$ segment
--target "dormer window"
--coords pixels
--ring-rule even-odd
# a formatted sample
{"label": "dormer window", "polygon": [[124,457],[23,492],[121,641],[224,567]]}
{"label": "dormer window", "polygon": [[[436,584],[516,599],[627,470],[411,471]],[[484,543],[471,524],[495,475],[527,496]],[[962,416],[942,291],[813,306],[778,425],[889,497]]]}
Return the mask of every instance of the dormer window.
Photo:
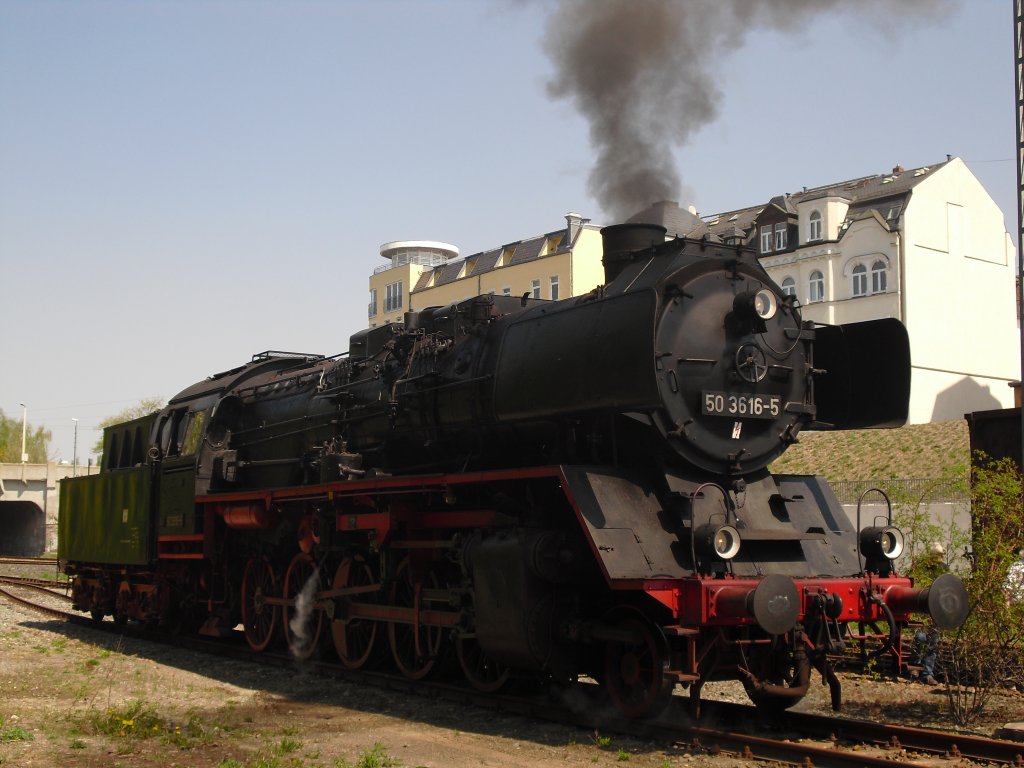
{"label": "dormer window", "polygon": [[772,234],[773,231],[770,225],[760,227],[760,252],[763,254],[767,254],[772,252],[773,239]]}
{"label": "dormer window", "polygon": [[822,215],[820,211],[814,209],[809,216],[809,225],[808,240],[813,241],[822,239]]}
{"label": "dormer window", "polygon": [[783,222],[775,225],[774,232],[774,246],[776,251],[781,251],[786,250],[788,246],[787,229],[787,224]]}

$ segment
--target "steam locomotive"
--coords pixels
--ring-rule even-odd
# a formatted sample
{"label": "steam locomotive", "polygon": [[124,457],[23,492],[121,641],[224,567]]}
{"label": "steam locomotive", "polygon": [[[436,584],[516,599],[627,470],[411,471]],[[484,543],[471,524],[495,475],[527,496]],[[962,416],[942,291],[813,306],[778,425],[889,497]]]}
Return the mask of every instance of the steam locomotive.
{"label": "steam locomotive", "polygon": [[389,664],[413,680],[454,668],[440,662],[453,653],[467,682],[490,692],[517,678],[566,683],[591,677],[628,718],[655,715],[680,683],[699,704],[702,686],[713,679],[739,679],[757,705],[789,707],[807,692],[812,668],[821,671],[838,709],[841,689],[831,661],[851,638],[875,633],[898,654],[898,629],[915,612],[927,612],[941,628],[959,626],[967,611],[966,593],[957,577],[947,574],[922,590],[894,570],[904,539],[888,518],[857,531],[822,477],[771,474],[768,468],[807,427],[843,429],[902,425],[909,393],[909,343],[903,326],[893,319],[824,328],[802,320],[799,304],[775,285],[749,249],[713,240],[670,239],[659,225],[623,224],[603,229],[605,284],[583,296],[553,302],[489,295],[406,314],[404,322],[354,334],[348,353],[336,357],[270,352],[183,390],[160,412],[105,430],[102,473],[62,482],[58,557],[72,580],[74,605],[99,619],[132,620],[216,636],[238,634],[257,652],[284,642],[299,659],[332,648],[349,669]]}

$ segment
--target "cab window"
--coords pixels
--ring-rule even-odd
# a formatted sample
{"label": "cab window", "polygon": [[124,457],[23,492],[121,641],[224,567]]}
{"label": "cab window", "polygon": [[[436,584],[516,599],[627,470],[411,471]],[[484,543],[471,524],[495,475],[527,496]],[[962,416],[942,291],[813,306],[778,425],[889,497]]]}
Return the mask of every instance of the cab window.
{"label": "cab window", "polygon": [[194,455],[198,449],[203,435],[207,413],[206,411],[199,411],[188,414],[189,419],[182,419],[186,423],[183,430],[184,436],[181,446],[181,455],[186,456]]}
{"label": "cab window", "polygon": [[160,429],[159,442],[162,454],[166,456],[176,456],[180,454],[180,448],[184,438],[188,412],[184,409],[179,409],[174,411],[162,421]]}

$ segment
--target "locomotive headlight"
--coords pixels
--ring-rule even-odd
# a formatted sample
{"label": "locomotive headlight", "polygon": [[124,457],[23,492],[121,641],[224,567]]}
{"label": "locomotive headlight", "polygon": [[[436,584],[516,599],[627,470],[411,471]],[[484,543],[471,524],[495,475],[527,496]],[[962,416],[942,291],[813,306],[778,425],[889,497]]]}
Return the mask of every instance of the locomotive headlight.
{"label": "locomotive headlight", "polygon": [[862,553],[869,558],[883,557],[890,560],[894,560],[900,557],[904,552],[905,542],[903,534],[899,529],[892,526],[876,526],[863,529],[860,534],[860,543]]}
{"label": "locomotive headlight", "polygon": [[762,289],[755,294],[753,301],[753,307],[756,314],[764,320],[768,320],[774,317],[778,308],[777,299],[774,293],[766,289]]}
{"label": "locomotive headlight", "polygon": [[749,322],[766,321],[772,319],[778,311],[778,300],[776,296],[771,290],[764,288],[757,291],[745,291],[735,296],[733,307],[738,316],[744,318]]}
{"label": "locomotive headlight", "polygon": [[740,549],[740,535],[737,529],[731,525],[724,525],[718,526],[708,525],[697,530],[696,539],[699,543],[702,554],[706,556],[712,556],[720,560],[731,560],[737,555]]}

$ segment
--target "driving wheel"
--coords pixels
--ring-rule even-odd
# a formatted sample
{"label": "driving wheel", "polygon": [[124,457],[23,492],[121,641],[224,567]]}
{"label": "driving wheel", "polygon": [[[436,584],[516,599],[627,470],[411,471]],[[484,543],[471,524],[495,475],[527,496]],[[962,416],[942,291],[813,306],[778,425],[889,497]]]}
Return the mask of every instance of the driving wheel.
{"label": "driving wheel", "polygon": [[[344,620],[335,617],[331,624],[331,630],[334,647],[343,665],[350,669],[358,669],[367,665],[375,656],[378,623],[374,620],[359,618]],[[356,555],[345,559],[338,565],[331,590],[349,589],[372,585],[376,583],[373,571],[362,555]],[[350,603],[367,602],[376,602],[375,592],[361,594],[353,594],[343,598]]]}
{"label": "driving wheel", "polygon": [[[443,634],[442,628],[418,623],[392,622],[388,624],[389,641],[395,663],[404,676],[413,680],[423,679],[432,671],[438,658]],[[437,577],[430,571],[422,581],[413,582],[409,561],[407,557],[400,565],[390,592],[390,603],[396,607],[415,608],[418,614],[424,607],[423,590],[437,588]]]}
{"label": "driving wheel", "polygon": [[285,635],[290,651],[296,659],[309,659],[318,647],[321,635],[324,613],[316,604],[318,593],[323,590],[319,569],[311,555],[299,551],[292,560],[286,572],[284,587],[283,623]]}
{"label": "driving wheel", "polygon": [[266,599],[277,595],[277,581],[271,565],[265,558],[250,558],[243,573],[241,604],[242,623],[246,640],[252,650],[259,652],[265,650],[272,640],[277,624],[278,613],[275,606],[267,603]]}

